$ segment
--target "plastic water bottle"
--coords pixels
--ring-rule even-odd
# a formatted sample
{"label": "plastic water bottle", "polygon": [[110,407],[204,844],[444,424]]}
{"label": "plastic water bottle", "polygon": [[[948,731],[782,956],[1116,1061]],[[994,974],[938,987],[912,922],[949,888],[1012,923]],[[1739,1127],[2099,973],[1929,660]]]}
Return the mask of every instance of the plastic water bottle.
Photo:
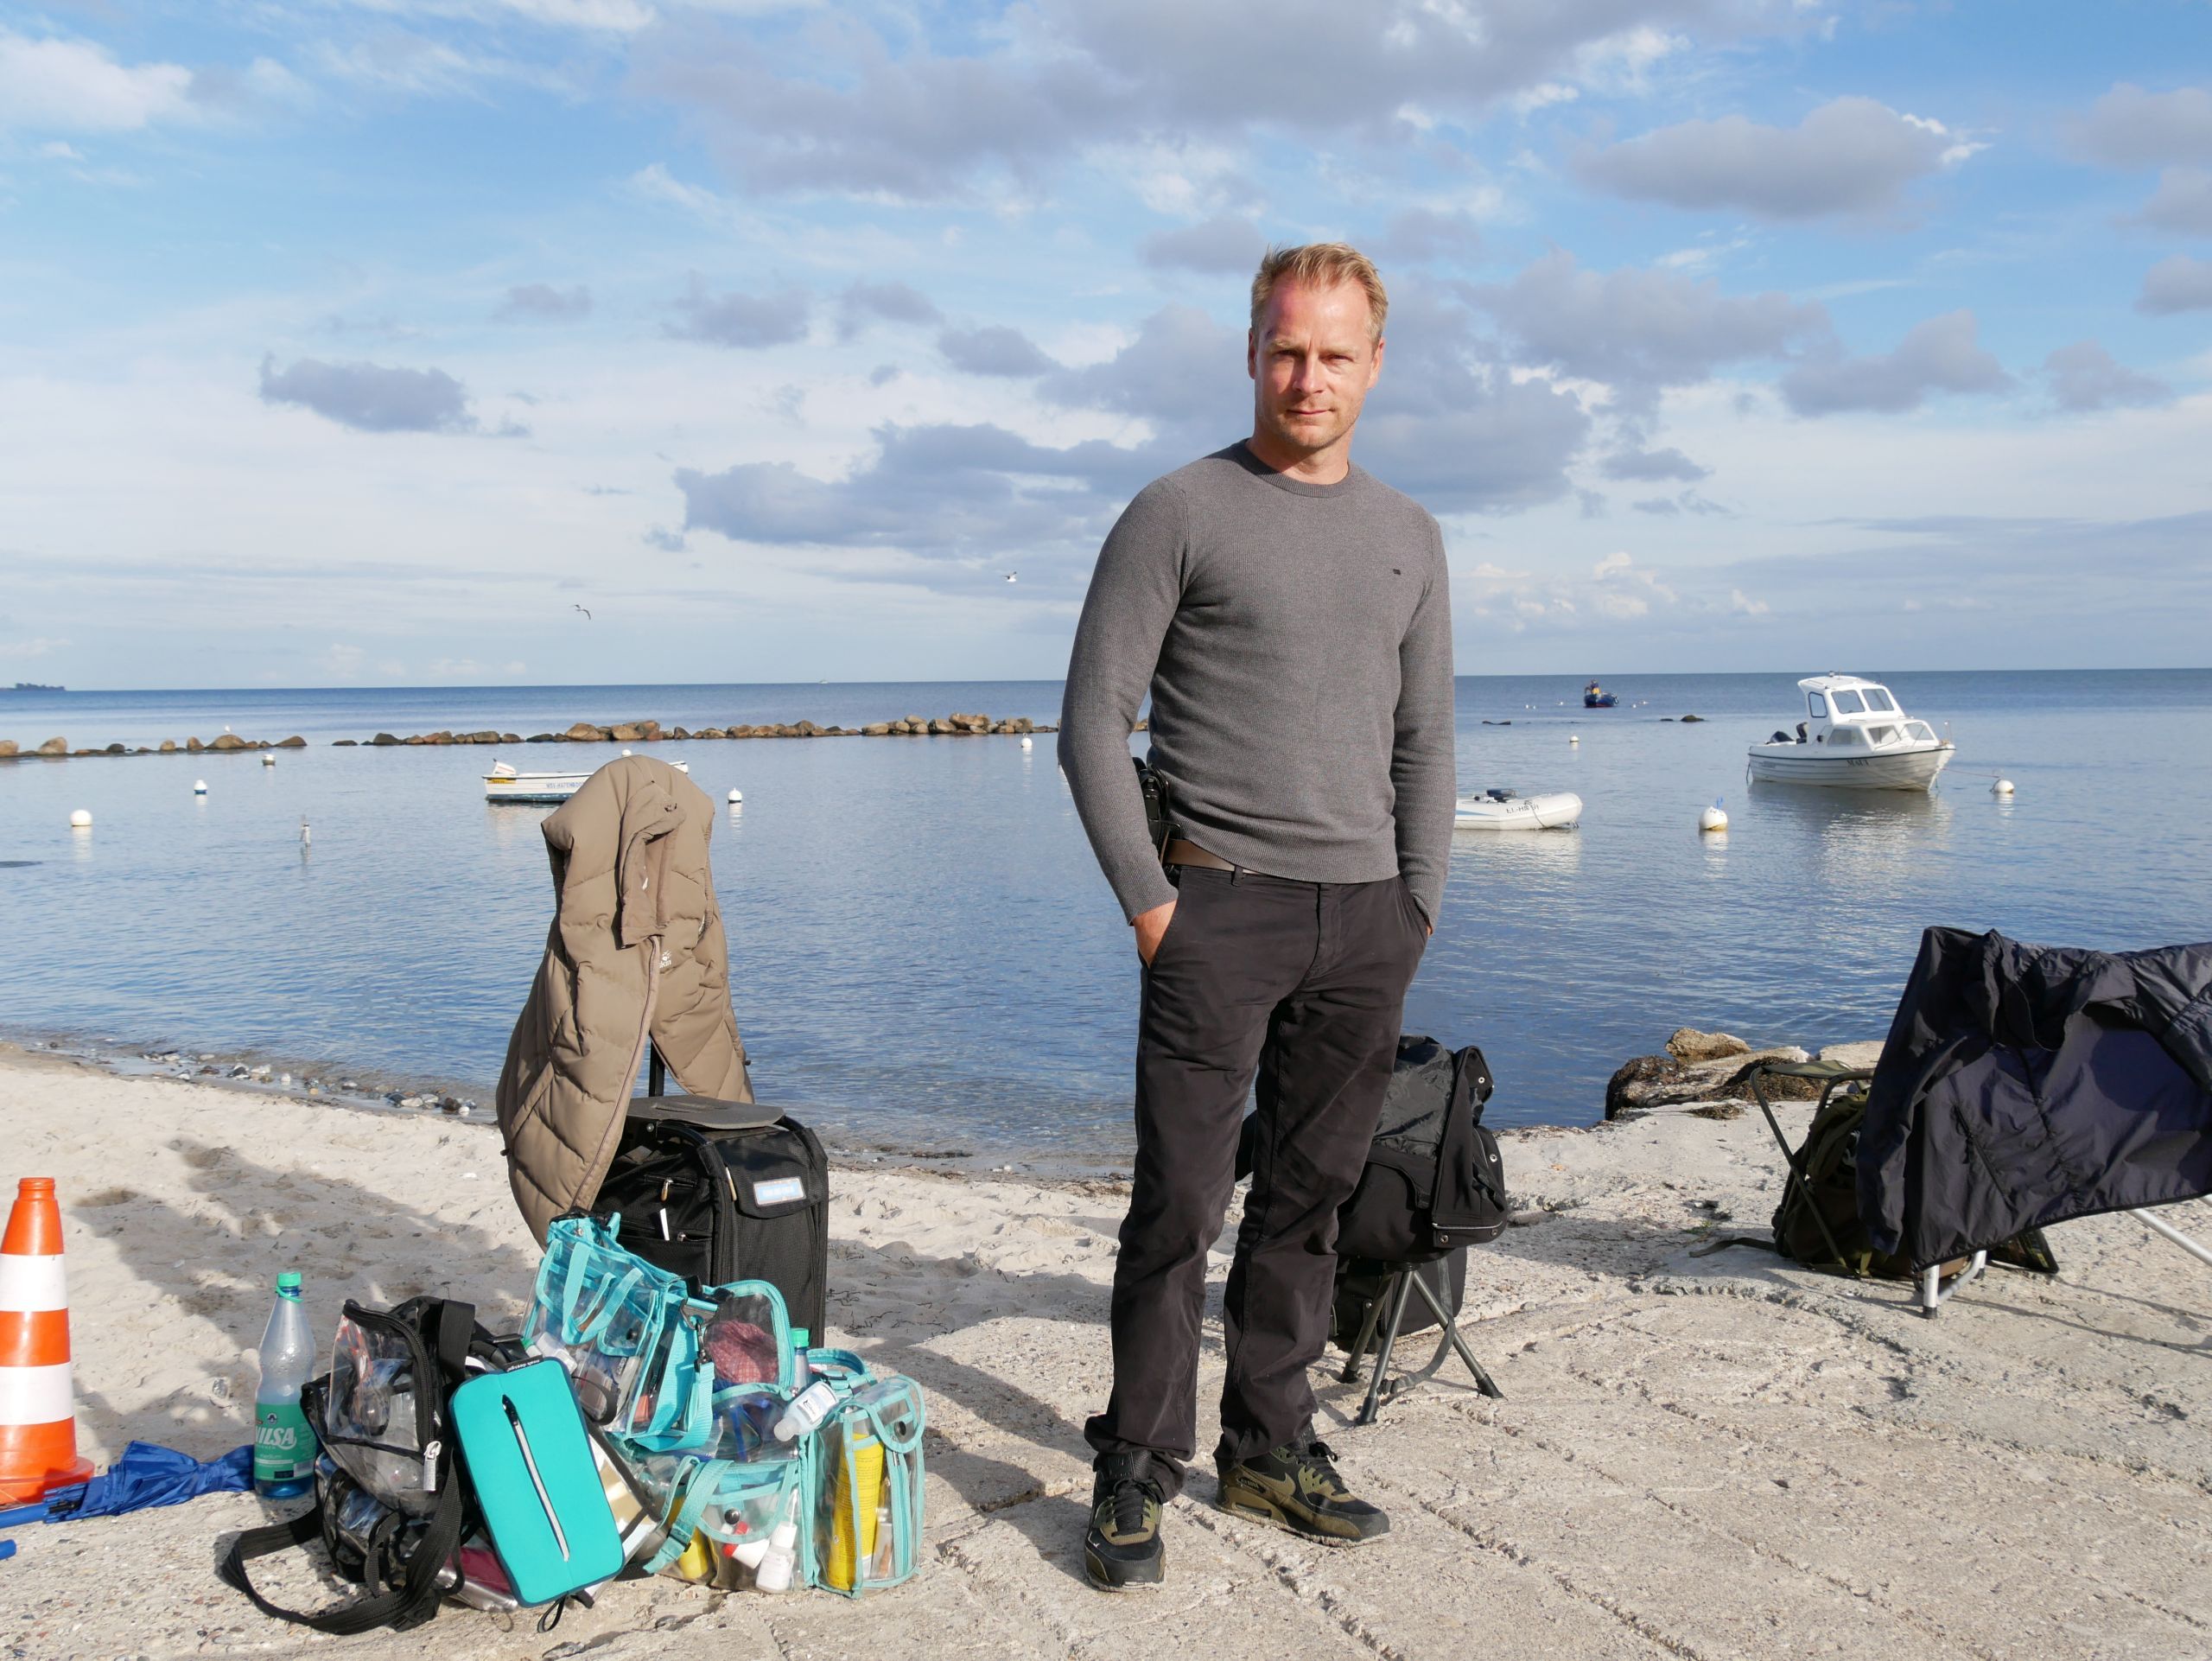
{"label": "plastic water bottle", "polygon": [[311,1491],[319,1441],[301,1406],[301,1390],[311,1375],[315,1359],[315,1341],[301,1297],[301,1276],[289,1270],[277,1277],[276,1299],[258,1352],[261,1378],[255,1404],[256,1437],[253,1467],[256,1492],[264,1499],[277,1499],[300,1496]]}

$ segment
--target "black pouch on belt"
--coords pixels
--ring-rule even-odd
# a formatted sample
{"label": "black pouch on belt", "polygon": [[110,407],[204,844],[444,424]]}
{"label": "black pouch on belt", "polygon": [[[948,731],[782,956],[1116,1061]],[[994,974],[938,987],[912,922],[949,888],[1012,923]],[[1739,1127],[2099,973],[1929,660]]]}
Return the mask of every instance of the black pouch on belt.
{"label": "black pouch on belt", "polygon": [[1156,853],[1164,857],[1167,843],[1175,834],[1170,794],[1166,781],[1140,758],[1132,758],[1139,780],[1150,838]]}

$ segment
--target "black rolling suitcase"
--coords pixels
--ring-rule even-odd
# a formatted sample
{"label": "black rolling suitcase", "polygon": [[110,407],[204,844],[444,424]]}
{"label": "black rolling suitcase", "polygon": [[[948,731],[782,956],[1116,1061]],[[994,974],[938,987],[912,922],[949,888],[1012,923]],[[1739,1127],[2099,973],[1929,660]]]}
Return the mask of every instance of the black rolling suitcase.
{"label": "black rolling suitcase", "polygon": [[826,1322],[828,1168],[824,1149],[815,1132],[772,1107],[655,1092],[632,1101],[616,1152],[592,1208],[594,1214],[620,1213],[620,1243],[638,1255],[704,1288],[747,1278],[766,1280],[781,1291],[792,1326],[804,1327],[821,1344]]}

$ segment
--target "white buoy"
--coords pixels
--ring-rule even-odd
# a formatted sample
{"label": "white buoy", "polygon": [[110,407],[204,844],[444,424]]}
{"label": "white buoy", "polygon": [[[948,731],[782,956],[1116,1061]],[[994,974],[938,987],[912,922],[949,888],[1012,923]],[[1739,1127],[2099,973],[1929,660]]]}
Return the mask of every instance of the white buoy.
{"label": "white buoy", "polygon": [[1024,735],[1020,741],[1020,748],[1025,752],[1032,751],[1033,746],[1033,741],[1029,735]]}
{"label": "white buoy", "polygon": [[194,780],[194,793],[196,797],[205,797],[207,793],[207,786],[205,779],[201,779]]}
{"label": "white buoy", "polygon": [[70,824],[72,828],[77,830],[89,830],[92,824],[92,817],[87,810],[79,809],[73,811],[70,816]]}
{"label": "white buoy", "polygon": [[732,788],[728,793],[727,799],[729,805],[741,805],[743,799],[741,791],[737,788]]}
{"label": "white buoy", "polygon": [[1580,741],[1579,735],[1571,733],[1568,741],[1571,746],[1579,746]]}
{"label": "white buoy", "polygon": [[311,829],[308,820],[303,816],[301,824],[301,843],[303,849],[311,845]]}
{"label": "white buoy", "polygon": [[1991,787],[1991,795],[1999,798],[2011,798],[2015,792],[2015,786],[2012,780],[2000,776],[1995,779]]}
{"label": "white buoy", "polygon": [[264,753],[261,757],[261,764],[265,767],[274,767],[276,764],[276,759],[272,754]]}
{"label": "white buoy", "polygon": [[1730,821],[1722,806],[1723,799],[1716,799],[1715,802],[1701,812],[1699,821],[1699,828],[1701,833],[1725,831]]}

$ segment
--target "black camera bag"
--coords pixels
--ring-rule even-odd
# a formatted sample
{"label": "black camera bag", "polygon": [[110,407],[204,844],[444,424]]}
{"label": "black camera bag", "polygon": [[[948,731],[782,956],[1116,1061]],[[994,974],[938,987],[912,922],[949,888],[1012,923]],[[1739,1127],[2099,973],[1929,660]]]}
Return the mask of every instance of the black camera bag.
{"label": "black camera bag", "polygon": [[765,1279],[781,1292],[792,1326],[806,1327],[819,1343],[826,1324],[829,1186],[826,1153],[815,1132],[773,1108],[693,1097],[653,1095],[632,1099],[616,1152],[590,1210],[597,1216],[620,1213],[620,1243],[651,1263],[687,1277],[699,1291],[741,1279]]}

